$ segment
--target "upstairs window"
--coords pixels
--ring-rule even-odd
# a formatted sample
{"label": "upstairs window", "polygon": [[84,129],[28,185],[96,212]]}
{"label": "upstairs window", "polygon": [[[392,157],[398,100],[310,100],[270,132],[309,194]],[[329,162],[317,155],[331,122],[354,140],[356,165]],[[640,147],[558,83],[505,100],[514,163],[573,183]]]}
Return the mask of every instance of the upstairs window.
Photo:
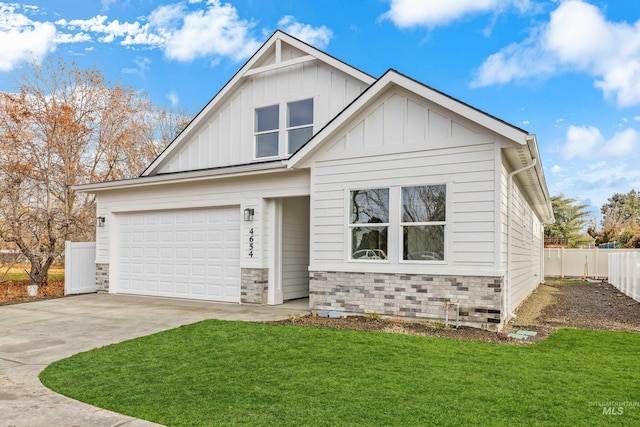
{"label": "upstairs window", "polygon": [[389,189],[371,189],[350,191],[350,217],[349,226],[351,234],[351,259],[358,260],[387,260],[387,239],[389,224]]}
{"label": "upstairs window", "polygon": [[292,102],[287,104],[287,126],[288,154],[294,153],[312,137],[313,133],[313,99]]}
{"label": "upstairs window", "polygon": [[[281,155],[294,153],[313,136],[313,99],[297,101],[269,106],[255,109],[254,127],[255,143],[255,158],[275,157]],[[282,117],[280,113],[286,111],[286,116]]]}
{"label": "upstairs window", "polygon": [[279,105],[275,105],[266,107],[255,109],[255,128],[256,156],[257,158],[277,156],[279,151]]}
{"label": "upstairs window", "polygon": [[425,186],[407,187],[402,188],[402,215],[401,220],[403,251],[403,260],[416,261],[443,261],[445,249],[446,201],[446,185],[429,185]]}

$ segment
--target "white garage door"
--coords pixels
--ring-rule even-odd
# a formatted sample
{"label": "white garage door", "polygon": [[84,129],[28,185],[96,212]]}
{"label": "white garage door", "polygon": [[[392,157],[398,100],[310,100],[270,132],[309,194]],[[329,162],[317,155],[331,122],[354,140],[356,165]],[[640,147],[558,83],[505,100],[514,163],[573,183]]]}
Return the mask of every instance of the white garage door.
{"label": "white garage door", "polygon": [[117,231],[117,293],[197,299],[230,302],[240,302],[240,233],[239,208],[217,208],[209,209],[163,211],[123,214],[118,216]]}

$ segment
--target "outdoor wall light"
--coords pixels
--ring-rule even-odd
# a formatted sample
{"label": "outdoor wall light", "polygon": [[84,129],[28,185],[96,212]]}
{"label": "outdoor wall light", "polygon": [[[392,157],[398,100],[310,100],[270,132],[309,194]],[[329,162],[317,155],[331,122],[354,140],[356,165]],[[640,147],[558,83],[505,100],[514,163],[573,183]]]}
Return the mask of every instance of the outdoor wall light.
{"label": "outdoor wall light", "polygon": [[104,227],[105,223],[105,217],[99,216],[101,217],[97,217],[96,227]]}
{"label": "outdoor wall light", "polygon": [[245,208],[244,211],[244,221],[253,221],[254,217],[254,209],[252,208]]}

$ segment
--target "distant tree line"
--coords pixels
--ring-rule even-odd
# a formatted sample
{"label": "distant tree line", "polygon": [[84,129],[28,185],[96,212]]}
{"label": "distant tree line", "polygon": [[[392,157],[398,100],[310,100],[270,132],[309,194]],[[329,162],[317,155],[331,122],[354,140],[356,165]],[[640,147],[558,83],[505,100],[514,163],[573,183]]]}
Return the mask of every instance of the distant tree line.
{"label": "distant tree line", "polygon": [[39,285],[46,284],[49,267],[63,253],[65,240],[85,241],[94,239],[95,225],[95,199],[93,195],[77,193],[72,186],[84,183],[118,180],[137,176],[191,120],[186,113],[154,105],[147,97],[127,85],[108,83],[97,68],[82,70],[74,63],[67,63],[61,59],[49,59],[41,65],[33,64],[21,77],[12,93],[0,93],[0,239],[18,249],[29,262],[31,283]]}
{"label": "distant tree line", "polygon": [[552,197],[551,200],[555,218],[555,223],[545,226],[545,238],[565,239],[568,247],[578,247],[588,244],[600,245],[613,242],[617,247],[632,248],[640,248],[640,194],[633,189],[626,194],[614,193],[601,208],[602,219],[599,228],[594,218],[589,219],[590,213],[587,205],[580,204],[578,199],[566,197],[562,194]]}
{"label": "distant tree line", "polygon": [[616,193],[601,207],[602,218],[601,227],[599,231],[594,223],[588,229],[588,235],[595,239],[596,245],[612,242],[617,242],[621,247],[632,248],[640,248],[640,194],[633,190],[625,194]]}

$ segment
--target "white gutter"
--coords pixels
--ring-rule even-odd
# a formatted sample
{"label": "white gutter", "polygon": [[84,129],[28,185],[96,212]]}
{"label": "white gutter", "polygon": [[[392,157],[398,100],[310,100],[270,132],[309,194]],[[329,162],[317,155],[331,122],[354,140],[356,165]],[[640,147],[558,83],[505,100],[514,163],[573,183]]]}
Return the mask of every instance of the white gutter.
{"label": "white gutter", "polygon": [[533,158],[531,163],[524,167],[514,171],[509,174],[508,191],[508,210],[507,214],[508,218],[507,241],[508,246],[507,251],[507,282],[505,288],[505,310],[508,316],[506,320],[517,317],[511,310],[510,301],[512,274],[512,224],[513,220],[512,216],[513,194],[513,177],[518,174],[528,170],[536,166],[537,162],[537,158]]}

